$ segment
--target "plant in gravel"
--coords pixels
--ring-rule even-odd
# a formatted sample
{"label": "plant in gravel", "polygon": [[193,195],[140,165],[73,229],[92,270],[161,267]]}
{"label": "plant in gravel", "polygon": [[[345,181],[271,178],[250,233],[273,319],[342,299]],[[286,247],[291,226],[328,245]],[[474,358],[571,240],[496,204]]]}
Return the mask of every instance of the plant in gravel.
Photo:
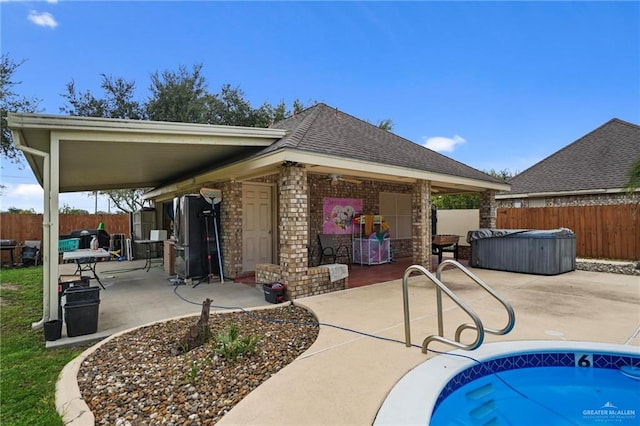
{"label": "plant in gravel", "polygon": [[240,335],[237,325],[231,324],[217,334],[212,348],[213,352],[218,355],[222,356],[227,360],[231,362],[235,361],[240,355],[249,355],[254,353],[261,337],[250,335],[244,336]]}
{"label": "plant in gravel", "polygon": [[186,376],[185,382],[188,383],[194,384],[197,378],[199,370],[199,368],[196,361],[194,360],[193,360],[190,367],[189,371]]}

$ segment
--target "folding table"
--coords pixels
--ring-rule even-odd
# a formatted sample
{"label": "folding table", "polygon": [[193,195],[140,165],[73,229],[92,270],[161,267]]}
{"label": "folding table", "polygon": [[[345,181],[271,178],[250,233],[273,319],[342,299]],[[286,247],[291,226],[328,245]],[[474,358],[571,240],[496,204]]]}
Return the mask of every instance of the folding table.
{"label": "folding table", "polygon": [[77,267],[75,274],[79,273],[82,277],[82,271],[89,271],[93,274],[93,278],[97,280],[102,289],[106,289],[95,272],[96,264],[98,259],[103,258],[109,258],[111,253],[101,248],[97,250],[85,249],[80,249],[63,253],[63,260],[72,260],[76,263]]}

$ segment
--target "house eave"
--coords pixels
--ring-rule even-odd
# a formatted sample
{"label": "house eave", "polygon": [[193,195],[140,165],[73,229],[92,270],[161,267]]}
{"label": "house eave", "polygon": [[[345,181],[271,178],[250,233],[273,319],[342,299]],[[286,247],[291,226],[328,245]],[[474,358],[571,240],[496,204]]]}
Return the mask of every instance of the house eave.
{"label": "house eave", "polygon": [[[39,114],[17,113],[9,113],[7,118],[8,128],[24,128],[54,130],[96,131],[103,131],[119,133],[154,134],[187,135],[226,136],[240,137],[245,136],[255,138],[263,137],[267,139],[278,139],[286,136],[286,131],[281,129],[263,128],[255,128],[235,126],[226,126],[192,123],[170,122],[143,120],[109,119],[110,118],[66,116]],[[258,144],[266,146],[270,145],[273,141],[262,141]]]}
{"label": "house eave", "polygon": [[407,168],[333,156],[325,154],[287,148],[283,148],[255,158],[244,160],[179,181],[162,187],[156,188],[145,195],[145,199],[165,200],[180,192],[188,191],[208,183],[232,180],[247,180],[277,172],[277,168],[284,162],[292,162],[304,164],[310,173],[340,173],[364,179],[385,180],[393,182],[411,184],[419,180],[432,181],[432,186],[455,192],[477,192],[489,190],[502,191],[509,190],[509,185]]}

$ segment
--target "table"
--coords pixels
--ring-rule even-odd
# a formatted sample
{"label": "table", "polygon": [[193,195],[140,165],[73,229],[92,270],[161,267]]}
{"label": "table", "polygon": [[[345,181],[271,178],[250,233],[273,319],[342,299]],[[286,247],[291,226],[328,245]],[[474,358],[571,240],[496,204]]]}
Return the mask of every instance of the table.
{"label": "table", "polygon": [[75,261],[77,268],[75,274],[79,273],[82,277],[82,271],[89,271],[93,273],[93,278],[97,280],[102,289],[106,289],[100,280],[96,273],[96,267],[97,259],[110,257],[110,253],[100,247],[98,250],[84,249],[80,249],[63,253],[63,260],[71,260]]}
{"label": "table", "polygon": [[134,243],[144,246],[146,257],[145,255],[146,261],[144,268],[147,273],[150,269],[152,260],[151,257],[151,250],[154,244],[164,243],[164,240],[134,240]]}
{"label": "table", "polygon": [[454,253],[454,258],[457,262],[458,258],[458,243],[444,242],[440,243],[432,242],[432,253],[437,254],[438,258],[438,263],[442,263],[443,252],[450,252]]}

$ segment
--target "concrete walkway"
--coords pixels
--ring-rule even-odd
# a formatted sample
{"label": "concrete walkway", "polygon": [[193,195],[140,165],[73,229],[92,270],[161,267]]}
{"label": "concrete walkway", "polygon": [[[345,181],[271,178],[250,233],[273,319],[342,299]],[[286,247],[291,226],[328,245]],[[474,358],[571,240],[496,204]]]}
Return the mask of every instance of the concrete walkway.
{"label": "concrete walkway", "polygon": [[[387,394],[403,375],[433,355],[425,355],[417,348],[406,348],[403,343],[385,341],[328,326],[322,325],[317,341],[301,356],[251,393],[220,421],[219,425],[364,425],[371,424]],[[571,340],[640,345],[640,278],[634,276],[578,271],[550,277],[471,269],[513,305],[516,315],[516,326],[509,335],[501,337],[487,335],[484,342],[513,340]],[[323,324],[330,324],[401,341],[404,337],[402,293],[401,280],[389,282],[296,300],[296,304],[312,310]],[[426,336],[437,333],[436,303],[434,286],[423,277],[411,277],[409,281],[412,343],[420,345]],[[476,311],[487,327],[503,328],[507,317],[498,303],[459,271],[444,271],[443,281]],[[57,385],[56,405],[67,410],[67,417],[73,418],[74,411],[82,409],[78,396],[67,391],[73,387],[80,359],[66,366]],[[444,300],[445,337],[452,337],[456,327],[469,319],[445,295]],[[429,348],[448,351],[453,348],[434,344]],[[463,341],[473,341],[471,331],[463,333]],[[79,416],[72,424],[85,424]]]}
{"label": "concrete walkway", "polygon": [[[406,348],[403,344],[378,340],[323,325],[317,340],[307,352],[250,394],[220,421],[219,425],[312,425],[370,425],[388,392],[402,376],[429,357],[416,348]],[[486,335],[485,342],[511,340],[571,340],[640,345],[640,277],[578,271],[551,277],[538,276],[474,269],[475,273],[511,303],[516,313],[516,326],[509,335],[501,337]],[[404,335],[401,280],[297,300],[297,304],[313,310],[320,321],[403,341]],[[413,277],[409,279],[412,343],[420,345],[426,336],[437,333],[434,286],[421,277]],[[506,316],[496,301],[474,285],[458,271],[445,271],[442,279],[479,314],[486,326],[500,328],[506,324]],[[445,336],[452,338],[456,327],[469,319],[445,297]],[[447,351],[451,348],[434,344],[430,348]],[[473,341],[471,334],[464,334],[466,341]]]}

